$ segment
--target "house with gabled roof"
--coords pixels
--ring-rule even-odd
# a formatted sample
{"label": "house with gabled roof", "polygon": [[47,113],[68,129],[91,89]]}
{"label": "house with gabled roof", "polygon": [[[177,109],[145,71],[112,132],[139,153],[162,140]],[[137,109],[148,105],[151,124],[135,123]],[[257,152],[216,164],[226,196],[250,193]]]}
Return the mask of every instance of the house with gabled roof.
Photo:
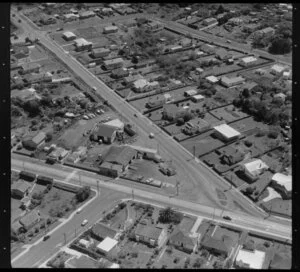
{"label": "house with gabled roof", "polygon": [[178,249],[186,252],[191,253],[193,252],[196,246],[196,245],[193,240],[193,239],[186,235],[180,230],[175,230],[171,235],[168,241],[168,243]]}

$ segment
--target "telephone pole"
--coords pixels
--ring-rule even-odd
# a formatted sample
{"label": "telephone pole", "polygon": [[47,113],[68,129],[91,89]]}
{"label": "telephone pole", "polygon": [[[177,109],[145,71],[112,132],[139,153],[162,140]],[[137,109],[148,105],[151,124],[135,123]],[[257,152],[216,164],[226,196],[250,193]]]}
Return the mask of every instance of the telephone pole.
{"label": "telephone pole", "polygon": [[97,191],[99,194],[99,180],[96,180],[97,184]]}
{"label": "telephone pole", "polygon": [[176,184],[176,194],[178,197],[179,193],[179,187],[180,183],[177,179]]}
{"label": "telephone pole", "polygon": [[75,237],[73,238],[76,238],[76,232],[77,230],[75,225]]}
{"label": "telephone pole", "polygon": [[66,244],[66,233],[64,233],[64,244]]}
{"label": "telephone pole", "polygon": [[134,190],[132,188],[132,200],[134,200]]}
{"label": "telephone pole", "polygon": [[196,158],[195,151],[195,144],[193,147],[193,152],[194,160]]}

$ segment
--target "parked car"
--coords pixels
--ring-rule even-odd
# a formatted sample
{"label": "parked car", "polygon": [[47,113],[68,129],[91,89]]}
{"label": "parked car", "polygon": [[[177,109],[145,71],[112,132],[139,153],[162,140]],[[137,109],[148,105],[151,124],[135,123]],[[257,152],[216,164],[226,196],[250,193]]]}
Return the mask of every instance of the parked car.
{"label": "parked car", "polygon": [[82,210],[82,208],[78,208],[76,212],[78,215]]}
{"label": "parked car", "polygon": [[88,220],[86,219],[82,221],[84,222],[81,223],[81,226],[85,226],[88,222]]}
{"label": "parked car", "polygon": [[152,138],[150,139],[154,138],[154,134],[152,133],[150,133],[149,136],[149,138]]}
{"label": "parked car", "polygon": [[223,216],[223,219],[231,221],[233,219],[231,217],[227,216]]}
{"label": "parked car", "polygon": [[43,241],[45,241],[49,239],[50,237],[50,235],[47,235],[43,237]]}
{"label": "parked car", "polygon": [[88,120],[89,120],[89,118],[86,114],[85,116],[84,114],[83,119]]}

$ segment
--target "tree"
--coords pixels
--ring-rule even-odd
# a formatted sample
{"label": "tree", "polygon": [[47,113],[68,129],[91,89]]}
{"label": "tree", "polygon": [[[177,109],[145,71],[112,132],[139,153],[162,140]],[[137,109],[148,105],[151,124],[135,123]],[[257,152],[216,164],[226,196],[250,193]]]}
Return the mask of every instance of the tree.
{"label": "tree", "polygon": [[24,105],[24,110],[26,110],[29,114],[29,115],[33,117],[39,114],[40,112],[40,106],[38,101],[36,100],[31,100],[27,101]]}
{"label": "tree", "polygon": [[45,141],[48,142],[52,140],[53,136],[53,131],[50,131],[46,133],[46,137]]}
{"label": "tree", "polygon": [[250,93],[249,89],[245,88],[244,90],[243,88],[242,95],[243,97],[248,98],[250,97]]}
{"label": "tree", "polygon": [[287,38],[281,38],[277,37],[273,39],[269,48],[269,52],[273,54],[286,54],[290,52],[291,50],[292,42],[290,38],[286,39]]}
{"label": "tree", "polygon": [[85,186],[81,188],[80,188],[76,194],[75,196],[78,202],[82,202],[87,199],[90,195],[91,190],[90,187],[91,186]]}
{"label": "tree", "polygon": [[224,5],[219,5],[218,9],[216,10],[215,15],[221,14],[225,12],[225,10],[223,6]]}
{"label": "tree", "polygon": [[193,268],[201,268],[202,264],[203,266],[204,260],[203,258],[197,258],[194,263],[193,266]]}
{"label": "tree", "polygon": [[244,142],[247,147],[251,147],[253,144],[253,142],[249,140],[245,140],[245,142]]}
{"label": "tree", "polygon": [[178,118],[177,123],[177,125],[181,126],[182,125],[185,123],[184,118]]}

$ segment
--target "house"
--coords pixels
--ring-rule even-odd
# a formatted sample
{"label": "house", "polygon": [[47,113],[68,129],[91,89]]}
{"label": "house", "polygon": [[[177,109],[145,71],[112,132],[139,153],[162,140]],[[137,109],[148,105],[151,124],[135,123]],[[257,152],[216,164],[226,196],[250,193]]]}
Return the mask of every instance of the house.
{"label": "house", "polygon": [[94,134],[97,138],[97,140],[101,139],[104,143],[111,144],[115,140],[116,134],[117,129],[114,127],[104,124],[100,124],[96,133]]}
{"label": "house", "polygon": [[23,198],[28,193],[30,188],[31,188],[31,185],[27,182],[19,180],[19,181],[14,182],[11,187],[11,192],[12,196],[18,197],[19,198]]}
{"label": "house", "polygon": [[66,22],[69,22],[77,19],[78,17],[79,19],[79,15],[77,14],[70,13],[68,14],[64,14],[63,17]]}
{"label": "house", "polygon": [[154,81],[150,82],[147,80],[143,78],[144,79],[139,79],[134,82],[133,83],[133,90],[137,92],[143,92],[150,91],[159,87],[159,83],[158,81]]}
{"label": "house", "polygon": [[190,96],[197,95],[198,92],[194,89],[189,89],[191,90],[188,90],[184,92],[184,96],[188,96],[186,97]]}
{"label": "house", "polygon": [[156,32],[164,29],[164,27],[161,23],[152,21],[153,22],[149,22],[146,26],[146,28],[147,28],[152,32]]}
{"label": "house", "polygon": [[214,134],[221,140],[226,142],[231,141],[238,139],[241,135],[240,132],[239,132],[228,125],[226,124],[223,124],[213,127],[214,131]]}
{"label": "house", "polygon": [[134,232],[135,237],[136,241],[140,241],[145,243],[151,246],[157,246],[160,248],[163,244],[167,237],[167,232],[165,229],[161,228],[155,226],[142,223],[139,223],[136,228]]}
{"label": "house", "polygon": [[92,47],[93,43],[88,41],[83,38],[79,38],[74,40],[74,44],[76,48],[77,51],[90,50]]}
{"label": "house", "polygon": [[216,56],[218,59],[223,61],[228,59],[232,58],[232,56],[229,52],[228,54],[228,51],[222,48],[221,48],[217,50],[215,54],[216,54]]}
{"label": "house", "polygon": [[114,59],[105,60],[104,62],[104,66],[107,68],[105,69],[110,69],[119,68],[123,66],[124,62],[122,58],[116,58]]}
{"label": "house", "polygon": [[94,269],[99,267],[98,262],[91,258],[86,255],[80,255],[80,257],[78,257],[74,256],[68,259],[65,263],[65,268],[77,268],[86,269],[90,268]]}
{"label": "house", "polygon": [[127,84],[129,84],[136,81],[140,79],[144,79],[144,78],[141,74],[137,73],[139,74],[131,74],[128,76],[124,78],[124,82]]}
{"label": "house", "polygon": [[221,84],[229,88],[230,87],[235,86],[239,84],[242,84],[245,80],[246,79],[240,76],[236,77],[230,77],[230,78],[226,76],[223,76],[221,79]]}
{"label": "house", "polygon": [[202,74],[200,73],[204,72],[204,69],[203,69],[199,67],[197,68],[196,69],[196,73],[198,74]]}
{"label": "house", "polygon": [[251,24],[247,24],[243,26],[243,31],[250,34],[258,30],[260,26],[260,24],[249,23]]}
{"label": "house", "polygon": [[116,235],[118,233],[114,230],[108,227],[107,226],[100,223],[97,223],[92,227],[91,232],[92,237],[100,241],[102,241],[107,237],[109,237],[113,239]]}
{"label": "house", "polygon": [[262,75],[266,74],[266,70],[265,70],[261,68],[255,70],[255,74]]}
{"label": "house", "polygon": [[52,151],[48,156],[48,159],[56,161],[60,161],[64,159],[69,153],[69,151],[64,149],[65,148],[59,147],[58,147]]}
{"label": "house", "polygon": [[257,250],[251,251],[243,249],[239,249],[238,253],[235,260],[235,267],[238,268],[257,269],[263,269],[263,266],[266,255],[266,252]]}
{"label": "house", "polygon": [[248,57],[242,58],[239,64],[244,67],[248,67],[256,63],[257,62],[257,58],[253,57],[254,56],[250,56]]}
{"label": "house", "polygon": [[40,146],[45,143],[46,135],[43,131],[40,132],[29,140],[25,141],[22,142],[23,146],[28,149],[30,150],[34,150],[38,148]]}
{"label": "house", "polygon": [[41,66],[41,65],[35,62],[31,62],[29,63],[25,63],[21,65],[21,70],[20,70],[22,74],[33,73],[39,73]]}
{"label": "house", "polygon": [[47,25],[54,24],[56,23],[56,19],[51,16],[43,14],[41,17],[40,21],[43,25]]}
{"label": "house", "polygon": [[234,245],[233,246],[233,242],[232,238],[224,234],[222,238],[217,238],[209,237],[205,239],[204,240],[201,244],[202,248],[203,248],[209,251],[211,254],[216,255],[223,255],[224,257],[228,257]]}
{"label": "house", "polygon": [[292,187],[292,176],[290,175],[286,175],[279,173],[277,173],[273,175],[270,185],[272,187],[281,195],[283,199],[291,199]]}
{"label": "house", "polygon": [[93,244],[93,240],[80,239],[78,242],[80,245],[86,248],[88,248]]}
{"label": "house", "polygon": [[243,160],[244,158],[244,154],[237,149],[236,149],[231,146],[226,146],[228,147],[223,148],[221,158],[226,164],[230,166],[235,164]]}
{"label": "house", "polygon": [[201,50],[209,54],[214,54],[216,51],[216,47],[212,45],[208,44],[204,44],[200,47],[201,49]]}
{"label": "house", "polygon": [[118,119],[114,119],[105,123],[104,124],[108,126],[110,126],[121,132],[124,131],[124,123]]}
{"label": "house", "polygon": [[245,176],[251,181],[253,181],[257,180],[260,174],[265,170],[269,168],[263,161],[259,159],[256,159],[252,161],[244,164],[243,163],[243,168]]}
{"label": "house", "polygon": [[122,78],[127,77],[129,76],[129,72],[128,69],[122,68],[118,68],[120,69],[116,69],[112,71],[111,76],[111,77],[115,79],[119,79]]}
{"label": "house", "polygon": [[229,18],[228,23],[235,26],[240,25],[244,22],[244,20],[240,18],[236,17],[230,19]]}
{"label": "house", "polygon": [[286,79],[291,79],[291,70],[287,70],[289,71],[284,71],[283,74],[283,78]]}
{"label": "house", "polygon": [[63,37],[65,40],[70,41],[76,39],[76,36],[73,32],[67,31],[63,33]]}
{"label": "house", "polygon": [[203,19],[203,24],[206,26],[210,26],[214,24],[217,24],[218,22],[216,18],[208,18],[204,20]]}
{"label": "house", "polygon": [[33,210],[32,210],[24,216],[19,220],[20,224],[27,230],[28,230],[33,226],[40,221],[40,215],[39,211]]}
{"label": "house", "polygon": [[101,10],[101,14],[106,15],[112,15],[113,13],[113,12],[112,8],[104,8]]}
{"label": "house", "polygon": [[282,75],[283,73],[287,68],[283,66],[276,64],[272,66],[271,69],[270,73],[274,75]]}
{"label": "house", "polygon": [[195,95],[191,97],[191,100],[195,103],[202,101],[204,101],[205,97],[203,95],[197,94],[199,95]]}
{"label": "house", "polygon": [[219,80],[217,77],[213,76],[209,76],[205,78],[207,79],[206,80],[210,83],[214,84],[218,82]]}
{"label": "house", "polygon": [[105,239],[98,244],[96,248],[98,249],[96,250],[103,254],[106,255],[118,244],[118,241],[109,237],[106,237]]}
{"label": "house", "polygon": [[192,45],[192,40],[188,38],[184,38],[180,40],[179,44],[183,47],[188,47]]}
{"label": "house", "polygon": [[19,90],[12,90],[11,93],[11,97],[18,97],[22,99],[25,102],[32,100],[41,100],[41,97],[39,96],[34,88],[27,88],[29,89]]}
{"label": "house", "polygon": [[19,221],[15,221],[11,226],[11,228],[12,232],[13,232],[17,235],[18,235],[23,227],[20,223]]}
{"label": "house", "polygon": [[70,12],[74,14],[78,14],[78,10],[74,8],[72,8],[71,7]]}
{"label": "house", "polygon": [[180,250],[184,251],[188,253],[192,253],[194,250],[196,245],[194,243],[192,239],[179,230],[175,230],[171,235],[168,241],[169,245],[172,245],[179,250]]}
{"label": "house", "polygon": [[118,32],[118,27],[116,26],[107,26],[103,28],[103,33],[105,34],[114,33]]}
{"label": "house", "polygon": [[96,14],[92,11],[85,11],[81,13],[80,12],[79,17],[80,19],[84,19],[94,17]]}
{"label": "house", "polygon": [[265,37],[269,37],[273,35],[275,33],[275,29],[271,27],[267,27],[267,28],[262,29],[255,32],[255,35],[260,35]]}
{"label": "house", "polygon": [[94,48],[96,49],[92,49],[92,55],[94,58],[98,58],[108,56],[110,54],[110,50],[106,48]]}

